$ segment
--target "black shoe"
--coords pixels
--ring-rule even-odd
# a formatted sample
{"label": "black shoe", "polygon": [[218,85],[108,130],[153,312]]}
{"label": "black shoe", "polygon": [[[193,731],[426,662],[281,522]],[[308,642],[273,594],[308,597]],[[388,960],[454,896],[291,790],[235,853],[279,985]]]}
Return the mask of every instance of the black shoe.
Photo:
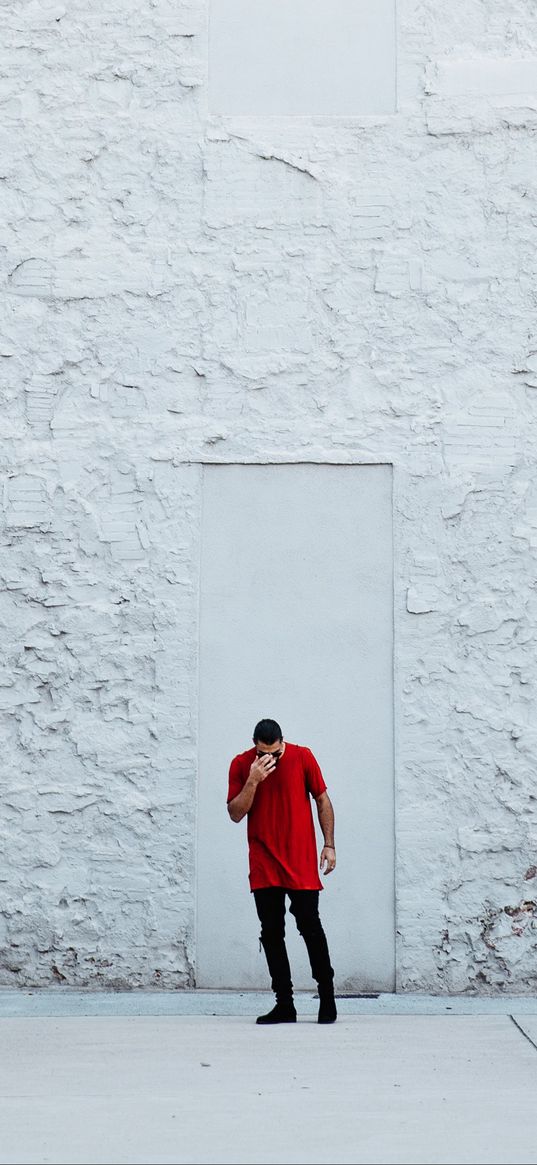
{"label": "black shoe", "polygon": [[318,1023],[326,1024],[335,1022],[337,1018],[337,1010],[334,995],[332,991],[326,992],[321,990],[319,994],[320,1002],[318,1016]]}
{"label": "black shoe", "polygon": [[288,1003],[277,1002],[273,1009],[267,1013],[257,1017],[256,1024],[266,1024],[289,1023],[296,1022],[297,1018],[296,1010],[292,1001]]}

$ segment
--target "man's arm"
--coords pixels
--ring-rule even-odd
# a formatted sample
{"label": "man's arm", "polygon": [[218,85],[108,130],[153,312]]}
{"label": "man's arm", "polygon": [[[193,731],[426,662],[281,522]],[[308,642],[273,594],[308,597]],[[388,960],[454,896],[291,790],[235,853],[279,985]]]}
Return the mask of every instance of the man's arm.
{"label": "man's arm", "polygon": [[[321,852],[320,861],[320,868],[323,873],[328,874],[334,870],[336,863],[336,856],[334,844],[334,832],[335,820],[333,807],[328,793],[325,791],[316,799],[316,803],[319,822],[324,838],[324,844]],[[327,866],[324,870],[322,866]]]}
{"label": "man's arm", "polygon": [[240,822],[250,809],[253,803],[258,786],[276,768],[276,763],[268,753],[261,757],[257,757],[251,765],[249,775],[242,789],[237,796],[228,802],[227,809],[232,821],[236,823]]}

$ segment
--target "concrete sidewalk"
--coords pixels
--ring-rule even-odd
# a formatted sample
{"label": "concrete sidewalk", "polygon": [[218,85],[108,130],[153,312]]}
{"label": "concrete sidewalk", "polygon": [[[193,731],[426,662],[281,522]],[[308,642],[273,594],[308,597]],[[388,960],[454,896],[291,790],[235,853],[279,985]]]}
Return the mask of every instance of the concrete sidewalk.
{"label": "concrete sidewalk", "polygon": [[0,991],[1,1080],[0,1093],[0,1160],[4,1165],[154,1163],[202,1165],[271,1163],[321,1165],[421,1163],[492,1165],[537,1163],[535,1108],[537,1093],[537,998],[481,999],[463,997],[385,996],[338,999],[339,1022],[329,1027],[316,1024],[317,1001],[311,992],[297,994],[298,1024],[273,1027],[255,1025],[255,1015],[273,1004],[269,992],[84,993],[58,987],[58,991]]}

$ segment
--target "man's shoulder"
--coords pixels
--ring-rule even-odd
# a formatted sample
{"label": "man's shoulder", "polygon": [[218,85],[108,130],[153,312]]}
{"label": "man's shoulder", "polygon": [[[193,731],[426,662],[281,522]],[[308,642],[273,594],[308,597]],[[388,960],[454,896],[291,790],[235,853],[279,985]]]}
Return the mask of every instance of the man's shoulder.
{"label": "man's shoulder", "polygon": [[311,749],[305,745],[287,742],[286,746],[290,751],[290,757],[296,765],[307,771],[312,765],[316,763],[316,759]]}
{"label": "man's shoulder", "polygon": [[311,756],[312,754],[311,750],[308,746],[297,744],[293,744],[291,747],[297,751],[297,755],[300,755],[304,757]]}
{"label": "man's shoulder", "polygon": [[232,758],[231,765],[238,767],[242,767],[247,764],[251,764],[256,754],[256,748],[254,746]]}
{"label": "man's shoulder", "polygon": [[296,755],[304,769],[307,773],[316,772],[320,767],[318,759],[309,746],[301,745],[295,746],[297,750]]}

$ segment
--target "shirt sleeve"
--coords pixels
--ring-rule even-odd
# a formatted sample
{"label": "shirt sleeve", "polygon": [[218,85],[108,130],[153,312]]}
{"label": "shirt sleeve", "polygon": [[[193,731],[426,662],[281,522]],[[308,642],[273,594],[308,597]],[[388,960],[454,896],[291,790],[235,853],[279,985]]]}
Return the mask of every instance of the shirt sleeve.
{"label": "shirt sleeve", "polygon": [[304,766],[306,778],[306,786],[308,791],[314,799],[318,798],[327,788],[321,769],[315,757],[309,748],[304,748]]}
{"label": "shirt sleeve", "polygon": [[235,757],[231,762],[229,770],[227,804],[240,793],[245,783],[241,765],[238,757]]}

